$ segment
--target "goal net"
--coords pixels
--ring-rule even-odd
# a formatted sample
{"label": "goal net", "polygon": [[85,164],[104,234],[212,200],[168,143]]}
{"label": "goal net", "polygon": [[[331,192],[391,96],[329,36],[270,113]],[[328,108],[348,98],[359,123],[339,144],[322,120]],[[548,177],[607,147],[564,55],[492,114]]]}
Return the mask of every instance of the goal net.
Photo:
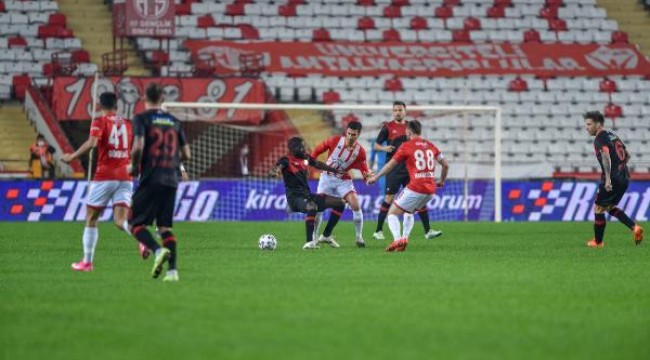
{"label": "goal net", "polygon": [[[220,220],[303,220],[305,215],[287,213],[282,180],[269,178],[267,174],[276,161],[287,153],[286,143],[289,138],[299,136],[305,139],[309,151],[330,136],[343,134],[346,124],[353,120],[361,121],[363,128],[359,141],[366,150],[372,170],[376,172],[384,162],[385,153],[372,151],[373,146],[383,123],[391,119],[392,105],[322,104],[278,104],[200,103],[167,102],[162,106],[182,121],[193,156],[192,161],[185,165],[191,179],[209,180],[192,186],[214,186],[219,195],[211,219]],[[431,221],[501,221],[501,110],[496,106],[408,106],[406,120],[417,119],[423,124],[423,137],[431,141],[439,147],[450,165],[448,180],[428,204]],[[384,193],[384,179],[376,185],[366,185],[361,179],[361,174],[352,172],[356,189],[362,204],[365,220],[376,220]],[[316,192],[318,172],[310,173],[312,191]],[[351,218],[351,212],[347,210],[342,219]],[[436,177],[440,175],[440,166],[436,166]]]}

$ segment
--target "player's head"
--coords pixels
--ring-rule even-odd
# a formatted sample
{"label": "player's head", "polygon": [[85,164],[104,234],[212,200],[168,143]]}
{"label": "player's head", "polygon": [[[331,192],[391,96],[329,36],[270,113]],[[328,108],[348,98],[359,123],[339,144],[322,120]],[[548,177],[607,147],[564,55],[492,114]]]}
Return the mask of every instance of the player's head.
{"label": "player's head", "polygon": [[294,137],[290,139],[289,138],[287,145],[290,152],[294,157],[302,158],[306,158],[306,153],[305,144],[303,139],[299,137]]}
{"label": "player's head", "polygon": [[111,92],[105,92],[100,95],[99,99],[101,110],[106,111],[112,111],[117,109],[117,97],[115,93]]}
{"label": "player's head", "polygon": [[155,83],[150,83],[147,87],[145,91],[145,101],[146,105],[153,107],[157,107],[161,104],[163,99],[162,95],[163,93],[162,89],[160,85],[154,82]]}
{"label": "player's head", "polygon": [[405,118],[406,114],[406,105],[404,102],[400,101],[395,101],[393,104],[392,111],[393,119],[398,122],[402,122]]}
{"label": "player's head", "polygon": [[583,115],[586,130],[591,136],[597,135],[598,131],[600,131],[604,125],[604,118],[602,114],[598,111],[589,111]]}
{"label": "player's head", "polygon": [[415,137],[420,136],[422,132],[422,127],[421,123],[417,120],[412,120],[407,122],[407,127],[406,132],[409,139]]}
{"label": "player's head", "polygon": [[45,144],[45,138],[42,134],[38,134],[36,138],[36,144],[37,142],[38,146],[43,146],[41,145]]}
{"label": "player's head", "polygon": [[347,145],[350,146],[354,145],[359,137],[362,129],[362,125],[360,122],[356,121],[352,121],[348,123],[346,130],[346,135],[345,133]]}

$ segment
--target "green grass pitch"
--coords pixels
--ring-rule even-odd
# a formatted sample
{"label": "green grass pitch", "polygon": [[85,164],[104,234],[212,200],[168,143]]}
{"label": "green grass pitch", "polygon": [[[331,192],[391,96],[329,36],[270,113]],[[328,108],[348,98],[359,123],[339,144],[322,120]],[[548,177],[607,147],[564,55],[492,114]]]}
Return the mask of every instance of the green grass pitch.
{"label": "green grass pitch", "polygon": [[[370,239],[374,223],[365,224],[366,249],[355,248],[352,223],[341,223],[335,233],[343,248],[324,248],[311,252],[301,250],[304,233],[303,223],[180,223],[174,228],[179,241],[180,282],[171,284],[149,278],[151,262],[139,259],[135,242],[106,223],[101,225],[94,273],[73,273],[68,266],[81,256],[82,223],[3,223],[0,232],[0,310],[2,359],[428,359],[650,359],[650,242],[635,246],[630,233],[619,223],[608,223],[605,249],[588,249],[583,244],[593,235],[591,223],[438,223],[433,226],[444,231],[443,237],[424,241],[418,220],[406,253],[383,253],[388,242]],[[267,232],[277,236],[280,245],[274,252],[258,250],[257,237]]]}

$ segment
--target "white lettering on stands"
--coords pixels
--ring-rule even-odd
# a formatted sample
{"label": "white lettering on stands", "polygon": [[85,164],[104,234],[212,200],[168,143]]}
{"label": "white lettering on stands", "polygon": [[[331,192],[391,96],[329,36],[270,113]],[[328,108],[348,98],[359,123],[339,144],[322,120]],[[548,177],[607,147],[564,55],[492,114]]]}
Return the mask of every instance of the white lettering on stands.
{"label": "white lettering on stands", "polygon": [[85,200],[87,189],[88,183],[84,181],[80,181],[76,183],[75,189],[72,195],[69,200],[64,217],[63,221],[80,221],[85,219],[86,213]]}
{"label": "white lettering on stands", "polygon": [[217,201],[220,194],[216,191],[201,191],[194,204],[192,213],[191,214],[189,220],[194,221],[204,221],[209,220],[214,210]]}
{"label": "white lettering on stands", "polygon": [[563,221],[585,221],[592,209],[594,196],[598,187],[597,184],[589,183],[576,183],[574,190],[562,218]]}

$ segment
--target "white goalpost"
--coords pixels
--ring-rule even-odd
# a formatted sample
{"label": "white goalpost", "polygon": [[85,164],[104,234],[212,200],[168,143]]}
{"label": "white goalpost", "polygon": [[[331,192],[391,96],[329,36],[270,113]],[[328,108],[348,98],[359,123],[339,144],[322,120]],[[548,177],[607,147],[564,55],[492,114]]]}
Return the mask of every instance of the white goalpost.
{"label": "white goalpost", "polygon": [[[195,177],[236,177],[241,175],[250,181],[264,176],[263,168],[268,167],[287,150],[282,147],[288,134],[283,123],[262,121],[258,124],[249,124],[233,114],[255,112],[263,117],[279,112],[285,114],[295,133],[306,138],[309,147],[313,147],[318,142],[333,134],[331,124],[326,126],[326,130],[313,130],[329,120],[340,126],[340,117],[350,113],[356,116],[364,126],[362,133],[363,145],[370,154],[369,145],[377,135],[383,121],[390,121],[392,105],[366,104],[326,104],[180,102],[165,102],[162,107],[182,120],[186,130],[193,134],[188,137],[195,159],[188,167],[189,174]],[[462,183],[462,188],[456,189],[458,193],[463,194],[463,204],[466,221],[468,217],[470,195],[468,187],[471,179],[489,179],[493,204],[493,221],[502,222],[502,144],[503,128],[501,108],[497,106],[409,105],[407,119],[416,118],[423,123],[423,136],[438,145],[444,154],[453,153],[456,161],[449,164],[457,169],[450,177]],[[245,166],[241,164],[230,164],[241,160],[244,151],[237,150],[246,146],[246,153],[262,152],[248,170],[231,175],[222,168]],[[279,144],[276,150],[260,144],[266,141]],[[215,121],[218,112],[221,116]]]}

